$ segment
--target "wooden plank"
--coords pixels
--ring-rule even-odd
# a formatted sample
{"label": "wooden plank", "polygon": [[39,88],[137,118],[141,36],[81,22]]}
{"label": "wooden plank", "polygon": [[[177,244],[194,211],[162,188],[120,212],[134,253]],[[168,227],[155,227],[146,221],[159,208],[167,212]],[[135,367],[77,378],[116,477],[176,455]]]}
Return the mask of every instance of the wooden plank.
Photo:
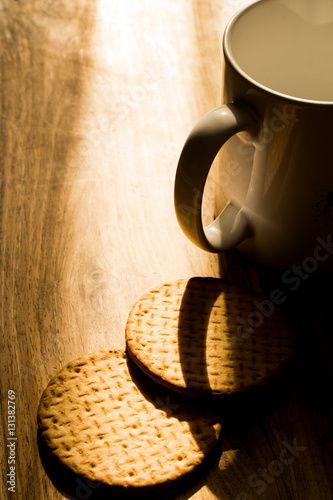
{"label": "wooden plank", "polygon": [[[0,40],[1,54],[1,166],[0,170],[1,358],[1,499],[14,497],[8,489],[7,407],[8,391],[15,391],[16,413],[16,498],[54,500],[64,498],[47,477],[38,455],[36,413],[41,393],[53,374],[75,357],[103,348],[124,346],[124,329],[130,308],[143,292],[164,282],[191,276],[220,276],[258,290],[283,287],[280,272],[269,272],[231,252],[219,257],[199,250],[186,240],[178,227],[173,208],[173,185],[176,166],[183,142],[196,119],[219,104],[221,77],[221,44],[223,29],[233,13],[247,2],[232,0],[155,1],[73,0],[54,3],[44,0],[29,0],[23,3],[1,0]],[[287,296],[286,309],[299,333],[301,348],[296,374],[282,391],[226,404],[223,410],[225,429],[222,458],[197,483],[172,498],[201,500],[220,499],[304,499],[333,498],[331,470],[332,423],[330,354],[332,349],[331,291],[322,293],[330,278],[309,277],[295,292],[284,289]],[[294,444],[294,454],[289,450],[289,463],[280,462],[281,452]]]}

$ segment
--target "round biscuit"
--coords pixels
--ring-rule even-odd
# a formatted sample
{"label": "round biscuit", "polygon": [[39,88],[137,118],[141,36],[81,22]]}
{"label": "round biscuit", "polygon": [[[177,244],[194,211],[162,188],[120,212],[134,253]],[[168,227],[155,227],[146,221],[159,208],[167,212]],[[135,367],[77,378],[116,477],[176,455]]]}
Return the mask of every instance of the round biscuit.
{"label": "round biscuit", "polygon": [[70,363],[52,378],[42,395],[38,410],[38,427],[42,442],[60,463],[79,476],[115,491],[144,492],[176,483],[189,475],[200,466],[216,447],[221,433],[220,419],[210,408],[200,409],[192,399],[182,397],[163,388],[144,375],[127,357],[125,352],[120,350],[104,350],[80,358]]}
{"label": "round biscuit", "polygon": [[292,359],[294,354],[294,337],[286,318],[280,313],[272,302],[251,290],[232,284],[228,284],[223,279],[195,277],[164,284],[144,294],[135,304],[129,314],[126,329],[126,344],[128,353],[143,371],[159,383],[177,391],[197,396],[220,395],[228,393],[238,393],[257,389],[275,380]]}

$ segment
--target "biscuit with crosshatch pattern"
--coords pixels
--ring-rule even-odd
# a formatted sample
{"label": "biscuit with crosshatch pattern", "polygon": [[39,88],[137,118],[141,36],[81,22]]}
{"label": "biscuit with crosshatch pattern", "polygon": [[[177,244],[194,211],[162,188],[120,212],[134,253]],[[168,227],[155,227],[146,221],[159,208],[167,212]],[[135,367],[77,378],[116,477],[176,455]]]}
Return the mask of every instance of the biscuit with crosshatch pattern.
{"label": "biscuit with crosshatch pattern", "polygon": [[159,383],[177,391],[198,396],[218,395],[248,391],[262,387],[275,380],[292,359],[294,354],[294,338],[288,322],[271,301],[249,289],[227,283],[223,279],[195,277],[190,279],[182,279],[159,286],[144,294],[131,309],[126,326],[126,343],[128,353],[143,371]]}
{"label": "biscuit with crosshatch pattern", "polygon": [[190,398],[185,398],[160,386],[144,375],[122,350],[103,350],[80,358],[70,363],[52,378],[42,395],[38,411],[38,426],[42,441],[55,457],[75,474],[116,490],[143,492],[174,484],[193,473],[211,454],[218,444],[221,430],[220,418],[210,408],[203,408]]}

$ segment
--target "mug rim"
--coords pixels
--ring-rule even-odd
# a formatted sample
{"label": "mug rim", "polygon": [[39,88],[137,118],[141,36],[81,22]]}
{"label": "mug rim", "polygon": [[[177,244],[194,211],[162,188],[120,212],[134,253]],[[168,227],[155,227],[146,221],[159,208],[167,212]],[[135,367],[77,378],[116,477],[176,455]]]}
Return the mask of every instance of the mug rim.
{"label": "mug rim", "polygon": [[308,99],[290,95],[276,90],[261,83],[253,78],[244,71],[239,65],[232,54],[232,50],[230,46],[229,33],[234,25],[244,12],[249,10],[259,4],[265,2],[277,1],[275,0],[256,0],[237,11],[230,19],[225,29],[223,39],[223,47],[225,56],[227,57],[230,63],[239,74],[253,85],[270,94],[286,100],[291,101],[295,104],[322,106],[324,107],[333,106],[333,101],[327,101],[312,99]]}

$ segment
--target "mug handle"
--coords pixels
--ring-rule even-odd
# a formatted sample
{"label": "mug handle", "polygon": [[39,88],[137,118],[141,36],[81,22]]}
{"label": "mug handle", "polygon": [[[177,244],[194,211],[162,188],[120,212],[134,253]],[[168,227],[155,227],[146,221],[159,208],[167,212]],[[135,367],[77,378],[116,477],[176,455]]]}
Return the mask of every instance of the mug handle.
{"label": "mug handle", "polygon": [[203,229],[202,218],[202,200],[205,183],[214,158],[225,142],[233,135],[245,130],[253,129],[257,123],[251,113],[238,103],[232,103],[213,109],[199,120],[190,133],[183,147],[178,164],[176,173],[174,193],[175,210],[180,227],[188,238],[199,247],[210,252],[221,252],[236,246],[252,234],[252,227],[248,217],[244,212],[241,205],[235,201],[229,202],[218,217],[207,227]]}

